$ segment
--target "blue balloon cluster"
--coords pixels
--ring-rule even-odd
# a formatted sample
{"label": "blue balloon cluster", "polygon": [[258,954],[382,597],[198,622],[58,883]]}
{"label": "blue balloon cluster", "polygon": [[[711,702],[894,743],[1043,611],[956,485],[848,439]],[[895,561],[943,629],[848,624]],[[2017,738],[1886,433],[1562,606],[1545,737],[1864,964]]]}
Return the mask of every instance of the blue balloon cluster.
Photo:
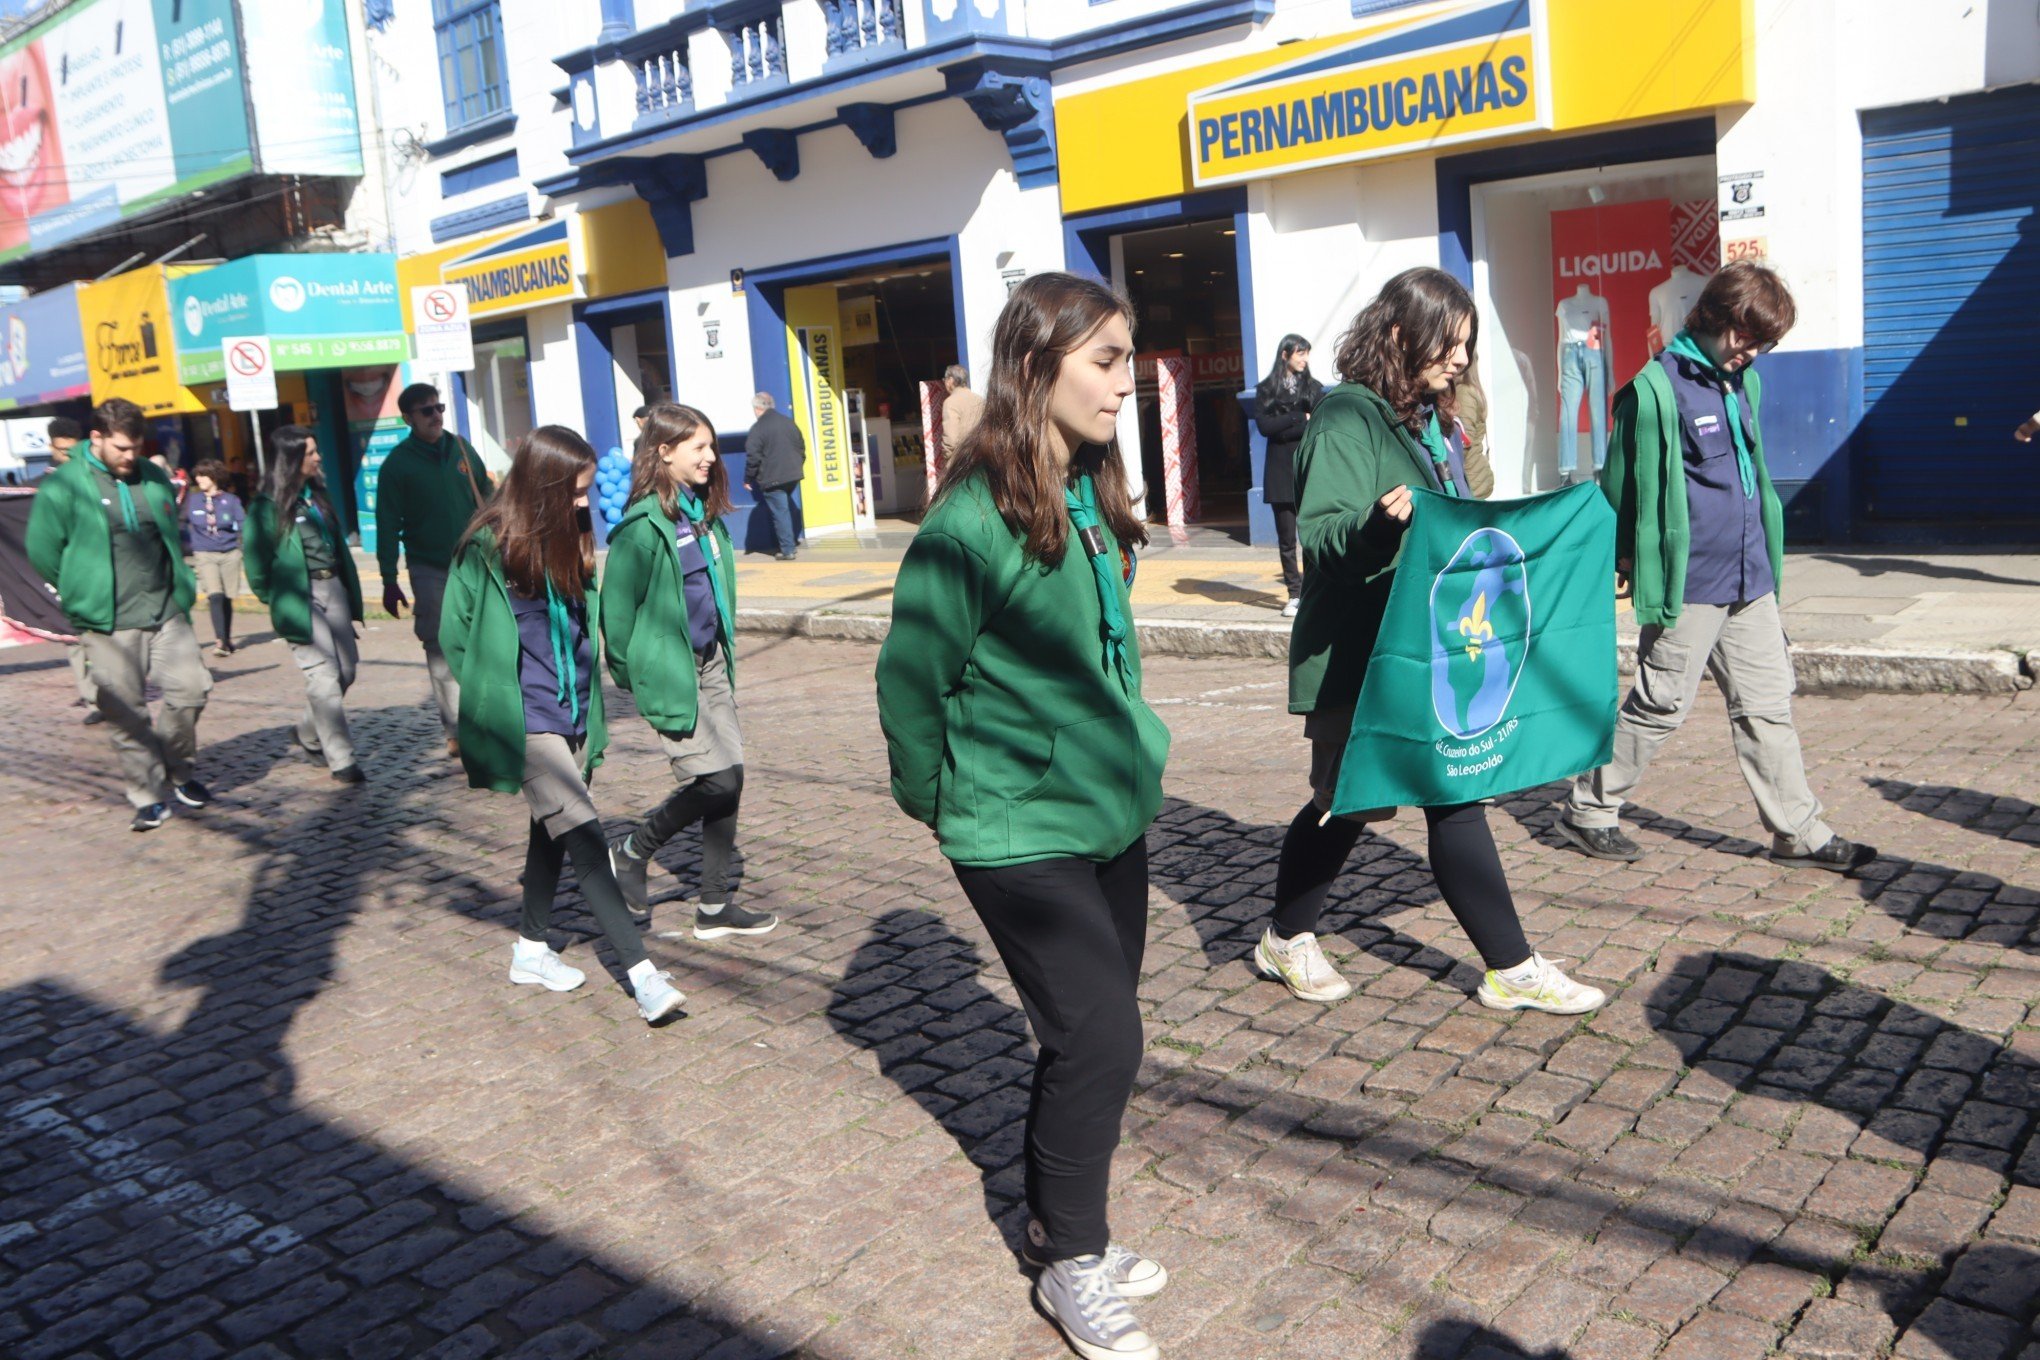
{"label": "blue balloon cluster", "polygon": [[620,447],[615,447],[598,460],[595,490],[596,502],[603,520],[611,526],[619,523],[626,509],[631,477],[631,460]]}

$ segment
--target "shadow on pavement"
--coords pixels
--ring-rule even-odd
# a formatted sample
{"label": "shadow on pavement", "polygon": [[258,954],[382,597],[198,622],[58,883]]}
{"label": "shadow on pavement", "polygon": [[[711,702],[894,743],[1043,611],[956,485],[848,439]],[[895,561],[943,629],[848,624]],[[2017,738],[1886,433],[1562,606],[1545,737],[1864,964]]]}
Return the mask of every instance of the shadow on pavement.
{"label": "shadow on pavement", "polygon": [[1760,1098],[1785,1109],[1806,1104],[1787,1148],[1758,1160],[1737,1179],[1744,1195],[1802,1217],[1770,1247],[1772,1259],[1842,1279],[1842,1292],[1887,1314],[1954,1355],[1992,1358],[2009,1352],[2033,1319],[2040,1254],[2022,1243],[1974,1239],[1990,1220],[2004,1185],[2040,1185],[2040,1144],[2031,1135],[2040,1100],[2040,1064],[2027,1054],[1808,963],[1725,952],[1694,956],[1658,980],[1643,1001],[1651,1025],[1681,1051],[1691,1072],[1683,1088],[1705,1101]]}
{"label": "shadow on pavement", "polygon": [[1022,1010],[991,992],[978,980],[985,964],[976,947],[934,914],[918,908],[888,911],[873,926],[837,982],[827,1015],[838,1035],[875,1055],[880,1071],[951,1136],[981,1174],[986,1212],[1017,1254],[1024,1230],[1024,1126],[1035,1056]]}
{"label": "shadow on pavement", "polygon": [[2032,587],[2037,583],[2033,577],[2012,577],[1956,565],[1946,561],[1932,561],[1916,558],[1818,553],[1809,555],[1815,560],[1847,568],[1861,576],[1874,577],[1890,574],[1908,575],[1940,580],[1955,580],[2013,586]]}

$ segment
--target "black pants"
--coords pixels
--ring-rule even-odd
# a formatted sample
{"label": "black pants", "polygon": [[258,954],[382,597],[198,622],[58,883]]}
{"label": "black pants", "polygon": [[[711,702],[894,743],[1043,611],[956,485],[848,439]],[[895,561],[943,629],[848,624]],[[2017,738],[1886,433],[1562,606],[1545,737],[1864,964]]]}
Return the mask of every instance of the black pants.
{"label": "black pants", "polygon": [[554,839],[540,822],[530,822],[522,900],[520,935],[527,940],[546,941],[553,902],[564,861],[571,856],[582,895],[597,923],[608,938],[621,968],[627,971],[647,958],[640,934],[627,909],[608,858],[608,847],[599,822],[587,822]]}
{"label": "black pants", "polygon": [[208,596],[208,605],[212,626],[217,644],[231,645],[233,612],[231,597],[224,594],[216,593]]}
{"label": "black pants", "polygon": [[1299,598],[1302,586],[1302,570],[1298,537],[1296,508],[1293,503],[1273,503],[1271,507],[1275,517],[1279,552],[1285,585],[1290,599]]}
{"label": "black pants", "polygon": [[734,852],[738,814],[744,779],[744,766],[739,764],[683,784],[649,813],[626,841],[625,852],[633,857],[648,859],[681,831],[698,820],[701,824],[702,855],[698,898],[709,905],[726,904],[730,897],[730,868]]}
{"label": "black pants", "polygon": [[1104,864],[1068,858],[995,869],[955,868],[958,880],[990,934],[1022,1001],[1039,1049],[1026,1128],[1026,1191],[1030,1209],[1046,1233],[1045,1256],[1049,1261],[1102,1253],[1109,1241],[1106,1206],[1111,1163],[1145,1044],[1136,993],[1145,937],[1148,877],[1145,838]]}
{"label": "black pants", "polygon": [[[1531,956],[1486,818],[1485,806],[1478,803],[1424,809],[1429,827],[1429,855],[1433,874],[1449,909],[1490,969],[1514,968]],[[1284,840],[1278,869],[1273,926],[1284,938],[1315,931],[1324,901],[1364,828],[1359,822],[1337,817],[1320,826],[1323,812],[1308,801],[1294,818]]]}

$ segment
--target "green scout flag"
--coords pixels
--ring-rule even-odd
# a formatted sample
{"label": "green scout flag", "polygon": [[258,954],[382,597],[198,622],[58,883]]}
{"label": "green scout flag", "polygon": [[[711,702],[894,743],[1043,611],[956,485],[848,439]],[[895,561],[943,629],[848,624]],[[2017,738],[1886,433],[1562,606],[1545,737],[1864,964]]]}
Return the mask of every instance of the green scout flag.
{"label": "green scout flag", "polygon": [[1586,484],[1516,501],[1478,501],[1413,489],[1414,509],[1360,696],[1333,803],[1338,814],[1380,807],[1453,805],[1510,793],[1601,766],[1609,761],[1617,695],[1612,511],[1597,485]]}

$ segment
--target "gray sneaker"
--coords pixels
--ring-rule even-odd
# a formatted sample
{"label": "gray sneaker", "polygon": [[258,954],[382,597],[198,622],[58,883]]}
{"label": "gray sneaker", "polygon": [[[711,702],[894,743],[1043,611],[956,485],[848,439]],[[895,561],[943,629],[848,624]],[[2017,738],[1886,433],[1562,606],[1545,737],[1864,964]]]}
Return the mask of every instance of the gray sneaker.
{"label": "gray sneaker", "polygon": [[1635,862],[1645,858],[1645,853],[1641,847],[1618,828],[1586,827],[1575,825],[1561,815],[1555,822],[1555,830],[1560,837],[1582,852],[1594,858],[1619,862]]}
{"label": "gray sneaker", "polygon": [[[1119,1294],[1125,1298],[1147,1297],[1159,1293],[1167,1284],[1169,1275],[1160,1263],[1118,1243],[1111,1243],[1102,1257],[1106,1270]],[[1029,1222],[1027,1241],[1022,1249],[1022,1259],[1033,1268],[1044,1269],[1049,1263],[1036,1253],[1043,1249],[1045,1236],[1036,1222]]]}
{"label": "gray sneaker", "polygon": [[1034,1289],[1034,1300],[1043,1313],[1060,1328],[1069,1344],[1086,1360],[1159,1360],[1159,1348],[1137,1321],[1115,1285],[1106,1257],[1094,1255],[1056,1261],[1043,1269]]}

